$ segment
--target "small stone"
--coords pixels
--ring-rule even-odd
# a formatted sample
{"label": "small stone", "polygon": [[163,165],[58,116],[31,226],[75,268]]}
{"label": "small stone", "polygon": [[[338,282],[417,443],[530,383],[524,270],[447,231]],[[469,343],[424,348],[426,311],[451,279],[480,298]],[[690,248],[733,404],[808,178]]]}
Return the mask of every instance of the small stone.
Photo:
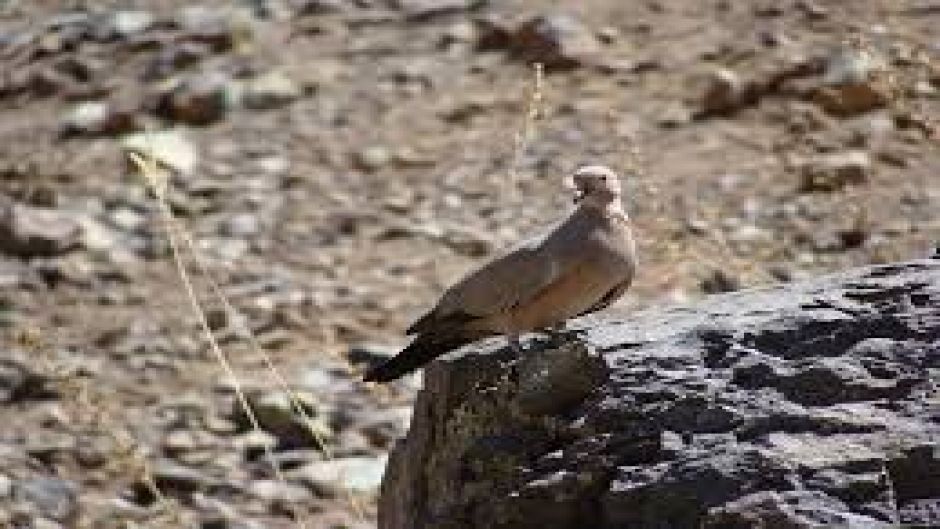
{"label": "small stone", "polygon": [[281,107],[294,101],[302,95],[302,89],[300,85],[283,73],[278,71],[273,71],[249,80],[244,83],[238,100],[247,108],[257,110],[267,110]]}
{"label": "small stone", "polygon": [[162,460],[154,464],[151,471],[152,477],[159,488],[166,492],[172,491],[182,493],[190,493],[209,488],[217,484],[215,479],[193,468],[180,465],[168,460]]}
{"label": "small stone", "polygon": [[66,136],[83,135],[87,136],[112,135],[141,129],[139,120],[133,111],[119,110],[109,103],[100,101],[89,101],[77,104],[64,118],[62,124],[62,134]]}
{"label": "small stone", "polygon": [[332,497],[341,496],[345,493],[374,493],[378,490],[386,464],[387,459],[385,455],[376,457],[366,456],[339,458],[326,461],[312,462],[300,468],[287,473],[287,479],[302,483],[323,496]]}
{"label": "small stone", "polygon": [[180,83],[162,96],[158,108],[159,115],[173,121],[192,125],[203,126],[222,120],[227,108],[227,81],[223,76],[210,76],[193,77]]}
{"label": "small stone", "polygon": [[316,15],[333,14],[345,12],[351,7],[351,3],[346,0],[299,0],[295,2],[296,8],[296,12],[297,16]]}
{"label": "small stone", "polygon": [[674,129],[686,125],[691,121],[692,117],[691,113],[685,105],[678,103],[665,106],[662,110],[657,120],[657,124],[664,129]]}
{"label": "small stone", "polygon": [[255,480],[249,484],[248,491],[251,495],[265,502],[278,502],[288,504],[292,504],[302,502],[310,499],[310,491],[305,487],[282,482],[277,480]]}
{"label": "small stone", "polygon": [[715,294],[735,291],[740,289],[741,285],[739,279],[729,274],[726,270],[714,269],[709,276],[701,281],[701,287],[702,291],[708,294]]}
{"label": "small stone", "polygon": [[446,245],[459,254],[474,257],[480,257],[490,254],[495,248],[495,242],[490,235],[481,231],[465,226],[450,226],[446,230],[441,238]]}
{"label": "small stone", "polygon": [[57,521],[65,521],[71,518],[77,512],[77,486],[72,482],[56,478],[36,478],[16,482],[15,494],[24,501],[33,505],[42,516]]}
{"label": "small stone", "polygon": [[801,180],[800,189],[805,192],[826,191],[833,191],[838,190],[848,185],[862,183],[869,179],[871,172],[871,160],[867,151],[855,150],[822,155],[799,164],[799,171]]}
{"label": "small stone", "polygon": [[837,51],[830,57],[824,73],[823,85],[814,90],[811,97],[814,102],[832,115],[841,116],[851,116],[886,106],[891,97],[889,86],[875,75],[877,69],[875,60],[867,50],[860,50],[853,48],[845,48]]}
{"label": "small stone", "polygon": [[390,3],[395,7],[403,12],[407,19],[414,21],[427,21],[434,18],[474,10],[487,4],[488,0],[394,0]]}
{"label": "small stone", "polygon": [[239,213],[228,218],[220,225],[220,232],[226,236],[240,238],[250,238],[260,233],[261,230],[259,218],[254,214],[250,213]]}
{"label": "small stone", "polygon": [[387,166],[390,162],[392,158],[391,152],[387,147],[380,145],[373,145],[364,148],[356,152],[354,156],[354,160],[358,167],[368,172],[375,172]]}
{"label": "small stone", "polygon": [[268,450],[273,450],[278,446],[278,441],[277,437],[267,432],[253,429],[234,438],[233,443],[236,449],[245,453],[245,458],[250,461],[262,456]]}
{"label": "small stone", "polygon": [[199,154],[185,133],[179,129],[169,129],[161,131],[136,133],[124,137],[121,142],[123,148],[128,151],[134,152],[153,159],[163,165],[186,175],[192,174],[199,162]]}
{"label": "small stone", "polygon": [[557,13],[548,15],[541,15],[526,21],[514,29],[507,28],[503,20],[492,18],[479,20],[480,33],[478,43],[479,49],[507,49],[516,57],[528,63],[537,62],[543,64],[547,70],[560,70],[580,67],[600,53],[600,45],[595,34],[579,20],[569,15]]}
{"label": "small stone", "polygon": [[33,207],[0,198],[0,252],[23,258],[58,256],[76,248],[81,238],[81,227],[72,216],[54,209]]}
{"label": "small stone", "polygon": [[[319,411],[319,400],[311,393],[294,391],[292,396],[303,409],[304,414],[297,413],[291,401],[291,397],[282,392],[251,393],[248,398],[250,406],[263,430],[276,436],[283,447],[292,448],[307,446],[317,446],[334,434],[325,419],[325,415]],[[236,421],[244,430],[252,427],[242,408],[238,405],[233,414]]]}
{"label": "small stone", "polygon": [[734,71],[727,69],[720,69],[711,73],[707,81],[707,86],[701,100],[699,116],[725,115],[757,99],[747,92],[745,84]]}
{"label": "small stone", "polygon": [[10,497],[13,492],[13,480],[6,475],[0,473],[0,499],[4,499]]}
{"label": "small stone", "polygon": [[146,31],[154,25],[155,19],[150,12],[138,10],[123,10],[112,13],[107,19],[105,23],[105,33],[107,38],[116,38],[125,39]]}

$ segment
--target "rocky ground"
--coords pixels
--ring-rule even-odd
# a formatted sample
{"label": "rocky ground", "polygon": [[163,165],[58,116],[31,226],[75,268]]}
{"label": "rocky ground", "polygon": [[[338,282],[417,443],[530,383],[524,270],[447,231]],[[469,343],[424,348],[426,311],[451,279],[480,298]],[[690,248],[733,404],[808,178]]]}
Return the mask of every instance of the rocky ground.
{"label": "rocky ground", "polygon": [[378,520],[380,529],[558,528],[641,529],[796,529],[834,527],[849,529],[930,528],[940,527],[940,398],[937,373],[940,360],[940,258],[848,270],[827,277],[714,296],[700,303],[657,307],[615,320],[582,322],[578,340],[539,342],[519,356],[501,344],[482,344],[442,359],[427,370],[407,438],[393,449],[383,483]]}
{"label": "rocky ground", "polygon": [[[606,163],[622,171],[645,265],[619,312],[853,266],[927,255],[940,236],[940,50],[938,6],[922,1],[685,2],[417,0],[6,1],[0,3],[0,322],[0,527],[175,527],[174,517],[206,527],[294,527],[297,516],[317,527],[374,526],[374,497],[389,446],[407,429],[416,378],[376,389],[357,382],[360,370],[403,343],[399,332],[456,276],[498,248],[560,216],[567,204],[560,176],[583,161]],[[233,381],[216,362],[182,288],[154,197],[128,162],[127,151],[146,152],[172,170],[167,202],[192,239],[198,259],[185,261],[212,327],[243,383],[264,432],[255,432],[237,402]],[[294,415],[248,335],[268,352],[310,417],[310,427]],[[264,459],[265,447],[273,449],[282,481]],[[231,312],[213,294],[213,283],[233,303]],[[532,62],[546,65],[538,91]]]}

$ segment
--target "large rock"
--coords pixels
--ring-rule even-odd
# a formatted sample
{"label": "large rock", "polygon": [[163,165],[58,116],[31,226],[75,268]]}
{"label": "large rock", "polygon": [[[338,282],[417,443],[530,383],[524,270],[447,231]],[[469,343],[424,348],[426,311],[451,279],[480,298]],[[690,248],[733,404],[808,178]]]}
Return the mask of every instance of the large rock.
{"label": "large rock", "polygon": [[940,398],[931,375],[940,371],[940,260],[925,260],[856,270],[815,280],[715,296],[699,304],[658,309],[607,322],[584,322],[581,337],[537,344],[520,358],[509,353],[496,341],[452,354],[428,367],[414,410],[411,430],[391,454],[382,487],[378,524],[381,529],[482,528],[629,528],[634,529],[767,528],[929,526],[940,502]]}

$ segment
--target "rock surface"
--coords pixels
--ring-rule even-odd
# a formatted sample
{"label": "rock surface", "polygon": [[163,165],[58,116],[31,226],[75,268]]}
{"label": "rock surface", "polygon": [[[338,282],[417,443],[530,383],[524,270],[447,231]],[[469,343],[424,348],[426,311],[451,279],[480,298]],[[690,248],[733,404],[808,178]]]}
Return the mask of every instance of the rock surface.
{"label": "rock surface", "polygon": [[496,345],[473,348],[438,361],[425,372],[425,388],[418,394],[410,434],[393,449],[382,487],[379,528],[646,528],[858,527],[932,526],[940,499],[940,398],[936,388],[940,356],[940,260],[924,260],[864,268],[809,281],[711,297],[698,305],[657,309],[605,323],[589,323],[562,344],[537,343],[519,359]]}

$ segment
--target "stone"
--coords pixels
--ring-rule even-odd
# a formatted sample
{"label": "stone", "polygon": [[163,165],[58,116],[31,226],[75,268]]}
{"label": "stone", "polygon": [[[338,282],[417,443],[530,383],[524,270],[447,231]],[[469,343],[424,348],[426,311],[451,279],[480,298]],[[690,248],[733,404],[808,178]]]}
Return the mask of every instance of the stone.
{"label": "stone", "polygon": [[325,461],[313,462],[286,473],[287,480],[302,483],[322,496],[331,497],[341,497],[348,493],[371,494],[378,490],[386,464],[386,456],[360,456],[356,457],[337,458]]}
{"label": "stone", "polygon": [[820,155],[797,164],[800,177],[800,190],[804,192],[835,191],[843,188],[848,185],[863,183],[870,178],[872,169],[871,158],[867,151],[857,150]]}
{"label": "stone", "polygon": [[155,17],[150,12],[139,10],[120,10],[109,14],[104,24],[104,34],[105,38],[113,38],[126,39],[148,30],[155,25]]}
{"label": "stone", "polygon": [[157,111],[160,116],[175,122],[191,125],[202,126],[209,125],[222,119],[228,107],[227,78],[217,75],[204,75],[184,80],[163,94],[160,98]]}
{"label": "stone", "polygon": [[719,69],[710,73],[706,83],[706,88],[701,99],[699,116],[726,115],[750,102],[744,81],[740,79],[739,75],[730,69]]}
{"label": "stone", "polygon": [[6,254],[26,259],[38,257],[52,257],[61,255],[77,248],[81,238],[81,227],[72,215],[52,208],[39,208],[17,203],[0,196],[0,253]]}
{"label": "stone", "polygon": [[303,89],[296,81],[279,71],[272,71],[248,80],[243,83],[238,94],[229,97],[239,102],[246,108],[256,110],[265,110],[278,108],[289,104],[303,95]]}
{"label": "stone", "polygon": [[353,158],[356,165],[361,169],[368,172],[374,172],[380,170],[389,165],[392,159],[392,153],[388,148],[382,145],[372,145],[362,148],[354,153]]}
{"label": "stone", "polygon": [[929,525],[929,503],[940,501],[940,429],[926,400],[934,392],[931,376],[940,366],[940,261],[926,259],[857,269],[818,278],[711,296],[693,305],[665,307],[601,322],[593,320],[575,323],[570,334],[531,342],[523,353],[512,352],[499,340],[485,341],[440,358],[425,369],[424,386],[415,402],[409,434],[392,449],[381,487],[379,529],[505,527],[680,529],[743,527],[809,528],[829,525],[858,528],[897,526],[897,522]]}
{"label": "stone", "polygon": [[[263,430],[277,437],[281,448],[295,448],[307,446],[320,446],[322,442],[331,437],[333,433],[326,421],[323,412],[320,408],[319,399],[307,392],[293,392],[293,396],[298,402],[310,420],[295,410],[288,395],[279,391],[255,392],[248,395],[248,402]],[[237,402],[232,417],[240,427],[245,430],[252,428],[248,418],[241,406]]]}
{"label": "stone", "polygon": [[564,70],[582,66],[594,60],[600,52],[600,44],[595,34],[577,18],[566,14],[554,13],[546,15],[540,15],[525,21],[515,28],[506,27],[504,20],[490,18],[479,20],[480,31],[477,47],[482,50],[497,49],[505,49],[515,57],[528,63],[542,63],[547,70]]}
{"label": "stone", "polygon": [[42,478],[29,479],[15,483],[15,496],[33,506],[39,514],[43,517],[60,522],[66,522],[73,518],[77,512],[77,486],[72,482],[57,478]]}
{"label": "stone", "polygon": [[121,146],[127,151],[138,153],[185,175],[189,175],[194,172],[200,159],[199,154],[186,133],[181,129],[169,129],[160,131],[136,133],[125,136],[121,141]]}
{"label": "stone", "polygon": [[707,277],[703,278],[700,285],[703,292],[707,294],[712,294],[737,291],[741,288],[741,283],[739,279],[726,270],[717,268],[712,270]]}
{"label": "stone", "polygon": [[886,106],[891,99],[890,87],[887,81],[876,75],[879,69],[876,60],[868,50],[845,47],[836,51],[830,56],[825,68],[822,83],[811,94],[811,100],[830,114],[842,117],[860,114]]}
{"label": "stone", "polygon": [[166,493],[170,492],[187,494],[207,489],[218,484],[217,480],[197,469],[179,464],[169,460],[160,460],[154,464],[151,470],[153,480],[160,490]]}
{"label": "stone", "polygon": [[407,19],[414,22],[425,22],[440,17],[462,13],[476,10],[488,4],[488,0],[392,0],[390,3],[397,9],[401,10]]}
{"label": "stone", "polygon": [[67,136],[102,136],[120,134],[141,129],[141,123],[134,110],[122,110],[107,102],[101,101],[86,101],[75,105],[66,115],[62,122],[62,135]]}
{"label": "stone", "polygon": [[294,504],[309,500],[311,495],[309,489],[301,486],[270,479],[271,480],[256,480],[251,482],[248,487],[248,492],[253,496],[265,502],[277,502],[285,504]]}

